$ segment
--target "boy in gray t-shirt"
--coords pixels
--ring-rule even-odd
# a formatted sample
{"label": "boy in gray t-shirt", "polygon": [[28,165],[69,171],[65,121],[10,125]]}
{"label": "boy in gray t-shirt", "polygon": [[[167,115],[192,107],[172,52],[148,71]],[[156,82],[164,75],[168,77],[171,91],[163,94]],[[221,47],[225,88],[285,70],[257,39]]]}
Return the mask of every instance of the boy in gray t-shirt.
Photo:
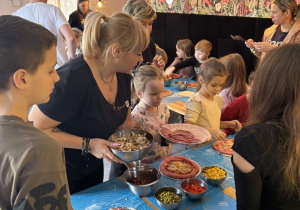
{"label": "boy in gray t-shirt", "polygon": [[28,111],[30,106],[47,102],[59,77],[54,69],[56,62],[56,37],[44,27],[15,16],[4,15],[0,17],[0,122],[0,209],[72,209],[68,184],[67,182],[63,149],[58,142],[47,134],[35,128],[28,120]]}

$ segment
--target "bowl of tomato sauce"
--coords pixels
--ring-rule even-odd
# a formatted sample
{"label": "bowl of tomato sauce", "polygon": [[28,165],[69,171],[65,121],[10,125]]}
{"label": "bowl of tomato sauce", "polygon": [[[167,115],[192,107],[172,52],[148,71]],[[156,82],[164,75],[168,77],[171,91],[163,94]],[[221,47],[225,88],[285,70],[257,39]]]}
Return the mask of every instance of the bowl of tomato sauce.
{"label": "bowl of tomato sauce", "polygon": [[185,196],[189,199],[195,200],[197,199],[201,199],[205,194],[207,190],[208,186],[205,181],[204,181],[200,179],[195,178],[191,178],[189,179],[185,179],[181,184],[181,186],[183,190]]}

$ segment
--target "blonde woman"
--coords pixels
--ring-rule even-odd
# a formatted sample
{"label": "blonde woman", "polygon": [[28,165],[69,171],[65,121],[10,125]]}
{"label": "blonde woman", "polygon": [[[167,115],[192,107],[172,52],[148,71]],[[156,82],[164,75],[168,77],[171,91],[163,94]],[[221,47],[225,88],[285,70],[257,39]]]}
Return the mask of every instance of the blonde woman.
{"label": "blonde woman", "polygon": [[124,163],[112,154],[108,147],[117,146],[105,140],[118,129],[133,128],[135,124],[131,117],[130,100],[130,75],[131,71],[138,63],[142,61],[142,51],[148,46],[149,40],[148,34],[142,25],[127,14],[121,13],[117,13],[109,17],[97,12],[92,12],[87,16],[83,36],[82,49],[83,55],[76,58],[58,70],[60,80],[55,87],[49,102],[38,106],[34,106],[29,116],[30,120],[34,121],[34,126],[43,130],[58,140],[65,149],[67,174],[71,194],[100,183],[103,181],[103,157],[111,162]]}
{"label": "blonde woman", "polygon": [[251,52],[258,57],[261,58],[268,52],[276,47],[278,47],[282,44],[293,43],[300,43],[300,30],[299,7],[295,0],[274,0],[271,5],[271,18],[274,24],[274,25],[266,29],[264,33],[262,42],[255,42],[251,39],[247,40],[245,43],[248,48],[250,48]]}
{"label": "blonde woman", "polygon": [[[152,30],[152,26],[154,21],[157,17],[156,13],[150,4],[148,3],[144,0],[128,0],[125,4],[124,9],[123,7],[123,12],[128,14],[132,16],[142,24],[147,30],[149,35],[151,34]],[[148,46],[143,52],[142,54],[144,59],[143,64],[150,64],[152,63],[158,67],[162,70],[164,70],[165,64],[164,60],[163,60],[162,56],[156,55],[156,47],[154,42],[150,39],[150,42]]]}

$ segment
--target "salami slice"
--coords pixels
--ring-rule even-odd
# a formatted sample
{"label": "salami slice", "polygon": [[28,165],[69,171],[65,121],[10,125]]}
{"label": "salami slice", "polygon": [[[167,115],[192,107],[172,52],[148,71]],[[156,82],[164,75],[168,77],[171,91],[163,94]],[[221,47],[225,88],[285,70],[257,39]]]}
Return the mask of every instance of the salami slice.
{"label": "salami slice", "polygon": [[177,179],[183,179],[195,177],[197,173],[199,170],[199,165],[198,165],[193,161],[185,157],[181,156],[172,156],[165,158],[162,162],[159,167],[160,171],[166,176]]}
{"label": "salami slice", "polygon": [[213,144],[213,148],[220,153],[225,154],[232,155],[233,153],[232,147],[234,142],[234,139],[224,139],[226,140],[216,142]]}

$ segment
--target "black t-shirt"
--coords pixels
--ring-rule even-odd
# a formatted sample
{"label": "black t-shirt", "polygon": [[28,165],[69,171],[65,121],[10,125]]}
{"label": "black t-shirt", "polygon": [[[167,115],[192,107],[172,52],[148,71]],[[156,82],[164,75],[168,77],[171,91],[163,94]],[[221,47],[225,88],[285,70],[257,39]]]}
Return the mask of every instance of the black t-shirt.
{"label": "black t-shirt", "polygon": [[196,56],[193,56],[189,58],[174,65],[176,71],[177,70],[190,66],[197,67],[201,66],[200,65],[199,61],[194,57]]}
{"label": "black t-shirt", "polygon": [[281,29],[280,25],[278,26],[277,26],[276,30],[272,38],[271,39],[270,44],[272,44],[272,45],[277,47],[281,45],[286,36],[287,36],[288,32],[282,32]]}
{"label": "black t-shirt", "polygon": [[[84,56],[79,56],[66,64],[57,70],[60,77],[60,81],[56,83],[54,91],[51,95],[49,103],[39,105],[40,110],[46,115],[52,119],[57,121],[62,122],[58,127],[62,131],[78,136],[82,137],[99,138],[106,139],[115,132],[117,128],[125,122],[130,104],[130,75],[126,74],[117,73],[117,80],[118,87],[115,105],[118,109],[114,110],[112,105],[108,103],[102,94],[95,80],[89,67],[82,57]],[[90,174],[98,167],[102,167],[104,161],[96,158],[92,155],[89,155],[88,168],[85,159],[81,154],[81,150],[71,149],[65,149],[66,160],[67,168],[72,167],[72,174],[68,174],[68,178],[77,179],[81,178]],[[74,169],[79,174],[73,173]]]}
{"label": "black t-shirt", "polygon": [[245,127],[236,135],[233,147],[233,150],[255,167],[255,169],[249,173],[243,173],[233,164],[235,180],[237,201],[237,209],[270,209],[274,210],[279,209],[299,209],[300,205],[300,201],[298,201],[294,198],[289,198],[283,193],[279,191],[283,180],[282,161],[285,156],[285,152],[282,146],[286,136],[277,126],[262,123]]}
{"label": "black t-shirt", "polygon": [[156,47],[154,42],[150,39],[150,41],[148,47],[142,52],[143,60],[143,64],[150,63],[148,62],[152,63],[153,61],[154,56],[155,58],[156,52]]}
{"label": "black t-shirt", "polygon": [[84,15],[77,11],[77,10],[72,13],[71,13],[69,17],[69,21],[68,21],[71,27],[71,28],[75,28],[73,27],[80,29],[82,32],[84,29],[84,24],[85,18],[87,13]]}

